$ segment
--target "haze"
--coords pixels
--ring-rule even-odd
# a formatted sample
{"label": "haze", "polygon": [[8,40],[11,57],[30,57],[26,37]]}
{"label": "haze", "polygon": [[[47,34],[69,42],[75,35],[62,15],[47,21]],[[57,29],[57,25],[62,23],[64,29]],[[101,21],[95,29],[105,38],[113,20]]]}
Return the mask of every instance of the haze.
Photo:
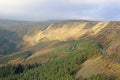
{"label": "haze", "polygon": [[20,20],[35,21],[52,20],[63,19],[61,20],[73,19],[77,19],[94,20],[109,21],[120,20],[120,1],[118,0],[0,0],[0,19],[5,19]]}

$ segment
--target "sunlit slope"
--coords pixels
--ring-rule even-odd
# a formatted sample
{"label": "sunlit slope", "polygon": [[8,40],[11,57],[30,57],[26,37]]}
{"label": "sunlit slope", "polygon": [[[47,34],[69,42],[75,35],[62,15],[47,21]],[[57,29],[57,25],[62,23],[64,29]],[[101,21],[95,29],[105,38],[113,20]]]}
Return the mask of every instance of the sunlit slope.
{"label": "sunlit slope", "polygon": [[72,22],[70,23],[65,23],[61,25],[62,24],[52,24],[48,26],[45,30],[40,30],[39,32],[32,36],[26,35],[24,36],[23,40],[27,43],[31,45],[35,45],[41,41],[41,40],[45,39],[50,41],[55,40],[65,41],[71,39],[78,39],[89,33],[89,36],[94,35],[95,35],[101,31],[103,29],[110,23],[106,22],[98,22],[100,23],[92,22]]}
{"label": "sunlit slope", "polygon": [[58,23],[49,25],[46,29],[42,30],[40,30],[34,33],[33,31],[33,35],[29,35],[29,34],[24,36],[23,39],[25,44],[29,46],[33,46],[37,44],[42,41],[54,41],[52,40],[66,41],[72,39],[76,40],[77,39],[86,39],[96,41],[102,45],[103,45],[106,50],[110,53],[116,53],[120,52],[120,43],[119,45],[120,39],[120,26],[119,22],[67,22],[69,23],[65,22],[67,23]]}

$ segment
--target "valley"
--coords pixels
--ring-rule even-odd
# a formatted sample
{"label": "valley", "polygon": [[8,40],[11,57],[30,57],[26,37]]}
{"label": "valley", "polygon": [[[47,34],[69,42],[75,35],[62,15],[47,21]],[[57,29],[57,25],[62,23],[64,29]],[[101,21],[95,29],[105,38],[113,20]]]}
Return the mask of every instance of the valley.
{"label": "valley", "polygon": [[37,22],[5,21],[0,20],[0,67],[1,65],[0,70],[1,75],[0,76],[0,80],[119,80],[120,68],[120,22],[118,21],[104,22],[75,20],[51,21]]}

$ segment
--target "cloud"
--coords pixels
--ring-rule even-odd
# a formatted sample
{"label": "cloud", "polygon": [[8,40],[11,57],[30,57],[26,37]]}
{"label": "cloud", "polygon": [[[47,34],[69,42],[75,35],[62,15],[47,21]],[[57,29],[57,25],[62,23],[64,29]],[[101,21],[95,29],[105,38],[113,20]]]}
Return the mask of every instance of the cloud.
{"label": "cloud", "polygon": [[98,4],[102,4],[106,2],[105,0],[70,0],[70,3],[75,4],[93,4],[97,5]]}
{"label": "cloud", "polygon": [[24,13],[24,9],[28,7],[32,6],[38,3],[39,3],[40,6],[44,1],[45,0],[0,0],[0,13],[6,14],[17,13],[22,13],[22,10]]}
{"label": "cloud", "polygon": [[81,5],[79,4],[86,5],[103,5],[116,4],[120,4],[120,1],[118,0],[108,0],[110,1],[106,0],[67,0],[69,1],[69,3],[73,4],[77,4]]}
{"label": "cloud", "polygon": [[120,1],[118,0],[85,0],[0,0],[0,18],[16,19],[23,20],[40,20],[57,19],[83,19],[100,20],[120,20],[119,16],[120,12]]}

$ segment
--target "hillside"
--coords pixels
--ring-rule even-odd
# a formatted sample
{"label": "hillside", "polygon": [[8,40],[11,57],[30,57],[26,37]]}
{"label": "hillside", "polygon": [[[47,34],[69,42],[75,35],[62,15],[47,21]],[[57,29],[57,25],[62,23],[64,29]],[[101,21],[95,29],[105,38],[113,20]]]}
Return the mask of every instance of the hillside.
{"label": "hillside", "polygon": [[20,42],[19,38],[20,39],[15,32],[5,30],[0,28],[0,46],[1,44],[0,49],[0,55],[3,55],[12,53],[18,50],[18,43]]}
{"label": "hillside", "polygon": [[36,32],[31,35],[28,35],[30,34],[24,36],[23,38],[24,42],[28,44],[29,45],[33,46],[37,44],[42,41],[54,41],[52,40],[66,41],[70,39],[75,39],[73,40],[82,39],[93,40],[98,42],[99,43],[104,46],[104,47],[108,52],[109,53],[119,53],[120,47],[119,49],[120,44],[119,43],[120,39],[119,38],[120,33],[120,29],[119,25],[120,26],[119,22],[69,22],[65,23],[58,23],[49,25],[46,29],[42,30],[40,30]]}
{"label": "hillside", "polygon": [[38,29],[43,29],[49,25],[53,23],[58,22],[58,21],[51,20],[47,21],[40,21],[42,22],[38,21],[40,22],[28,21],[24,21],[10,20],[0,20],[0,28],[4,29],[9,31],[16,32],[19,37],[21,37],[21,40],[23,36],[28,33],[30,34],[32,32],[36,31]]}
{"label": "hillside", "polygon": [[[94,22],[71,22],[69,23],[53,24],[49,25],[46,29],[38,31],[38,32],[31,36],[32,35],[28,35],[24,36],[23,40],[27,42],[32,45],[36,45],[38,43],[43,39],[45,38],[46,39],[50,41],[55,40],[65,41],[71,39],[77,39],[81,38],[85,36],[86,37],[90,36],[94,36],[98,34],[99,34],[99,32],[103,30],[109,23],[107,22],[98,22],[100,23]],[[31,43],[35,42],[34,43],[34,44]]]}
{"label": "hillside", "polygon": [[[38,31],[38,29],[43,29],[49,25],[50,24],[55,22],[57,21],[51,21],[37,22],[25,21],[9,20],[0,20],[0,43],[2,46],[0,48],[0,56],[4,54],[10,54],[15,52],[16,50],[13,50],[12,51],[12,47],[15,49],[15,48],[19,48],[19,49],[24,48],[22,37],[26,34],[31,34],[33,32]],[[18,51],[19,51],[18,49],[17,52]]]}
{"label": "hillside", "polygon": [[[14,36],[18,36],[16,41],[19,40],[24,44],[22,48],[11,54],[0,57],[0,66],[2,66],[0,69],[1,74],[0,77],[1,80],[32,80],[84,80],[118,80],[120,79],[119,75],[120,71],[120,40],[120,22],[115,21],[111,22],[105,22],[83,21],[79,21],[70,20],[66,21],[56,21],[25,23],[21,25],[21,24],[17,26],[12,30],[7,28],[7,29],[4,28],[6,32],[11,31],[18,35],[13,35],[14,37],[10,37],[11,39],[9,40],[15,39]],[[1,37],[5,37],[5,34],[2,36]],[[13,34],[8,33],[11,35]],[[5,44],[4,42],[1,43]],[[7,73],[12,73],[10,74]]]}

